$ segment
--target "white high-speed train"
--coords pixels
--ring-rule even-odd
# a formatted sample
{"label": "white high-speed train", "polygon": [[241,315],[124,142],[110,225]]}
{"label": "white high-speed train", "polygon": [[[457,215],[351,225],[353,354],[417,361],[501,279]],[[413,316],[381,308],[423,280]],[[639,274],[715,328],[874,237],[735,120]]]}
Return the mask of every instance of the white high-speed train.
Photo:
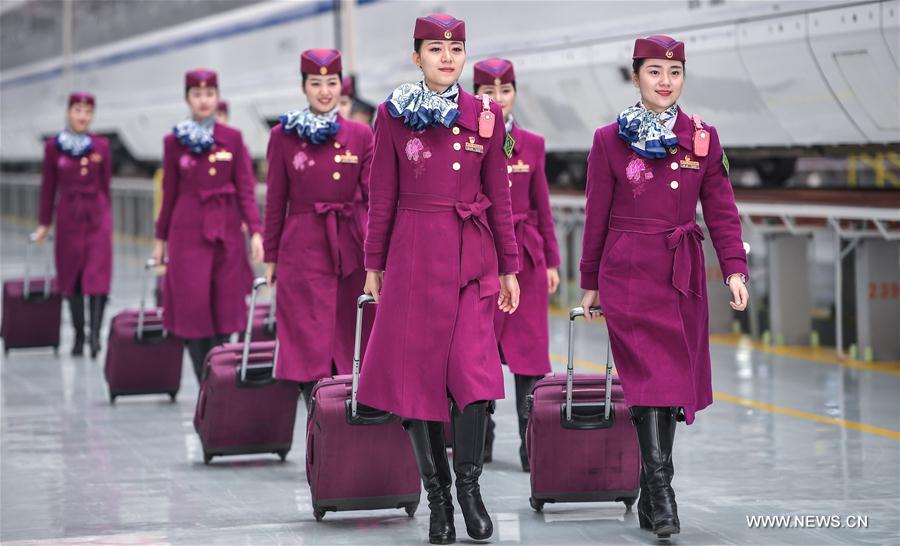
{"label": "white high-speed train", "polygon": [[[673,35],[687,42],[687,85],[681,104],[717,126],[730,158],[753,157],[757,163],[824,149],[895,149],[900,139],[900,3],[896,1],[744,1],[722,0],[583,2],[423,2],[360,0],[355,7],[352,28],[342,32],[352,38],[352,54],[344,54],[357,78],[359,95],[373,103],[381,102],[396,84],[418,78],[410,58],[413,18],[426,13],[448,11],[467,22],[469,63],[493,55],[514,60],[520,92],[516,115],[522,124],[545,135],[551,153],[586,152],[594,128],[613,120],[618,111],[638,97],[630,82],[630,55],[634,37],[658,33]],[[253,156],[264,157],[269,123],[283,112],[304,105],[298,72],[299,53],[306,48],[335,46],[335,16],[332,1],[264,1],[77,53],[71,59],[68,80],[59,56],[0,72],[0,153],[4,162],[32,162],[41,159],[41,138],[61,128],[68,86],[96,93],[99,102],[94,130],[117,138],[134,160],[158,162],[163,137],[186,112],[181,84],[184,71],[202,66],[219,71],[222,95],[230,101],[232,124],[242,129]],[[472,73],[467,69],[463,81],[468,85]]]}

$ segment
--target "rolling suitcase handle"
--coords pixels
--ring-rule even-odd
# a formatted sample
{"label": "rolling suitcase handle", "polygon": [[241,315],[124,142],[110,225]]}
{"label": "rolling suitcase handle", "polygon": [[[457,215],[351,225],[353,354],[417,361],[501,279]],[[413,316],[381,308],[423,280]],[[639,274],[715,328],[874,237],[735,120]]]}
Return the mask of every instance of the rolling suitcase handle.
{"label": "rolling suitcase handle", "polygon": [[[265,277],[258,277],[253,280],[252,290],[247,323],[245,329],[241,362],[239,372],[239,379],[241,383],[245,383],[247,374],[254,315],[259,289],[267,284]],[[278,341],[276,337],[272,367],[272,378],[274,378],[277,367],[279,348]],[[271,308],[274,309],[274,303]]]}
{"label": "rolling suitcase handle", "polygon": [[[570,310],[569,315],[568,351],[567,360],[566,396],[565,407],[565,413],[564,417],[566,422],[571,423],[572,419],[574,370],[574,328],[575,320],[580,316],[584,316],[585,312],[583,307],[576,307]],[[608,421],[610,417],[612,399],[612,361],[610,357],[610,348],[608,343],[607,350],[607,357],[605,383],[604,421]],[[601,307],[591,307],[589,312],[596,313],[602,313]]]}
{"label": "rolling suitcase handle", "polygon": [[372,295],[364,294],[357,299],[357,311],[355,335],[351,395],[351,419],[357,419],[358,415],[357,390],[359,381],[361,352],[362,325],[363,321],[363,309],[366,304],[375,303],[375,299]]}
{"label": "rolling suitcase handle", "polygon": [[270,335],[275,333],[276,307],[277,290],[276,285],[272,285],[272,294],[268,314],[264,324],[265,331]]}
{"label": "rolling suitcase handle", "polygon": [[[31,260],[32,248],[37,241],[36,234],[29,234],[28,243],[26,249],[25,268],[23,290],[23,297],[26,301],[30,297],[31,291]],[[51,277],[50,266],[49,263],[45,265],[45,280],[43,290],[43,299],[49,299],[51,287]]]}

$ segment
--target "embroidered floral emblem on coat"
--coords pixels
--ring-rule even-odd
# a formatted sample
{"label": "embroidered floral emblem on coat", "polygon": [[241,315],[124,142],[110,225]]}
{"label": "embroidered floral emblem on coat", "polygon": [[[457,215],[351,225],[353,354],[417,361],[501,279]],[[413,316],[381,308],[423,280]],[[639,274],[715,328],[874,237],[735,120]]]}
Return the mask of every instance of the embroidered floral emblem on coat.
{"label": "embroidered floral emblem on coat", "polygon": [[405,153],[408,160],[412,163],[416,177],[421,176],[425,170],[424,160],[429,159],[432,155],[432,153],[418,137],[412,137],[407,142],[405,148]]}
{"label": "embroidered floral emblem on coat", "polygon": [[653,174],[646,164],[645,161],[636,154],[633,154],[626,168],[626,177],[632,185],[633,198],[637,198],[646,190],[645,183],[653,178]]}

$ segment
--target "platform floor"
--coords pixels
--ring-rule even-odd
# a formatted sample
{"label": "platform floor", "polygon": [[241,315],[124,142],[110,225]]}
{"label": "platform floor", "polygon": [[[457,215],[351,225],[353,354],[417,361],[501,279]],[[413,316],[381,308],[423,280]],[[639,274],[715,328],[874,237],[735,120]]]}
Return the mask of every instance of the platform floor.
{"label": "platform floor", "polygon": [[[163,396],[120,398],[115,406],[109,405],[101,360],[69,357],[71,339],[67,307],[63,314],[63,346],[58,357],[46,350],[14,351],[2,361],[0,460],[0,539],[5,544],[299,544],[414,545],[427,543],[428,511],[424,501],[412,520],[399,510],[328,514],[322,522],[314,521],[304,471],[304,409],[298,414],[294,447],[284,464],[274,456],[222,458],[205,467],[192,422],[197,386],[186,358],[181,392],[173,405]],[[683,531],[668,544],[899,544],[900,532],[900,370],[893,367],[846,366],[822,357],[783,356],[745,343],[713,343],[712,348],[716,404],[699,414],[695,425],[680,428],[676,438],[675,485]],[[621,504],[601,503],[547,505],[541,514],[528,506],[529,478],[519,468],[514,403],[507,399],[498,404],[495,458],[483,475],[482,488],[495,523],[494,543],[549,545],[657,544],[656,537],[638,528],[636,517]],[[141,264],[148,254],[147,243],[117,241],[113,295],[109,315],[137,303]],[[580,371],[598,371],[605,359],[606,339],[602,325],[581,325],[575,350]],[[23,226],[2,223],[2,278],[20,275],[24,264]],[[756,516],[839,516],[844,527],[750,528],[747,517]],[[551,322],[554,367],[564,368],[566,319],[555,315]],[[847,528],[847,516],[867,516],[867,528]],[[457,509],[458,542],[466,543],[463,520]],[[514,392],[511,377],[507,380],[507,393]]]}

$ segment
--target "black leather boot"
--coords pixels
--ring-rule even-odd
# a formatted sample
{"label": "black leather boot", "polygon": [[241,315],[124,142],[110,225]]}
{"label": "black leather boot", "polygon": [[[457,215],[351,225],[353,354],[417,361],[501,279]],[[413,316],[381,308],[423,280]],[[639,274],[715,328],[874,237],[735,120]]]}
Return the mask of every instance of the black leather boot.
{"label": "black leather boot", "polygon": [[489,411],[487,415],[487,424],[485,440],[485,447],[483,461],[484,463],[488,463],[492,462],[492,454],[495,435],[495,424]]}
{"label": "black leather boot", "polygon": [[303,382],[299,383],[299,387],[300,393],[303,399],[306,406],[308,412],[310,408],[313,386],[314,387],[317,382],[313,381],[311,382]]}
{"label": "black leather boot", "polygon": [[637,430],[641,453],[643,473],[646,483],[650,506],[650,521],[653,532],[661,539],[680,532],[680,524],[677,513],[677,505],[671,483],[674,473],[672,454],[677,412],[677,408],[636,406],[631,408],[633,421]]}
{"label": "black leather boot", "polygon": [[71,352],[71,356],[82,356],[85,339],[85,334],[84,329],[85,325],[84,308],[84,296],[80,293],[76,293],[68,298],[73,327],[75,332],[74,340]]}
{"label": "black leather boot", "polygon": [[456,477],[457,500],[465,520],[468,535],[474,540],[486,540],[492,536],[493,528],[491,519],[483,503],[478,480],[482,472],[489,401],[472,402],[462,412],[454,403],[452,414],[452,422],[454,437],[453,467]]}
{"label": "black leather boot", "polygon": [[530,472],[530,465],[527,452],[526,439],[528,416],[529,410],[528,409],[527,398],[531,391],[534,384],[544,376],[533,376],[514,374],[516,395],[516,403],[518,418],[520,441],[520,445],[519,452],[521,465],[524,472]]}
{"label": "black leather boot", "polygon": [[189,339],[185,340],[186,349],[187,348],[198,383],[202,383],[201,378],[206,355],[209,348],[209,338],[200,338],[198,339]]}
{"label": "black leather boot", "polygon": [[429,538],[430,544],[450,544],[455,542],[455,529],[453,519],[454,510],[452,501],[451,490],[452,479],[443,436],[443,423],[418,420],[406,420],[403,425],[409,435],[424,488],[426,492],[430,511]]}
{"label": "black leather boot", "polygon": [[640,494],[637,506],[637,512],[640,528],[645,529],[652,529],[652,509],[649,491],[647,484],[646,475],[642,465],[640,479]]}
{"label": "black leather boot", "polygon": [[89,339],[91,358],[96,358],[101,349],[100,338],[100,332],[102,325],[104,312],[108,296],[104,294],[100,295],[90,296],[90,332]]}

